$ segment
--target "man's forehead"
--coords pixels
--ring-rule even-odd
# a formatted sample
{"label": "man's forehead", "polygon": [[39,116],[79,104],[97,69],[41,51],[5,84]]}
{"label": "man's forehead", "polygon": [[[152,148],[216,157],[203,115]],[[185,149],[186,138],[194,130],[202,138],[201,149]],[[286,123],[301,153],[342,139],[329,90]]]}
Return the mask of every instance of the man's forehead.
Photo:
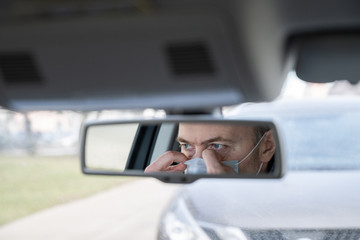
{"label": "man's forehead", "polygon": [[181,123],[180,121],[179,125],[179,129],[189,130],[198,129],[205,129],[230,131],[234,130],[245,131],[253,128],[250,126],[233,123]]}
{"label": "man's forehead", "polygon": [[241,138],[251,133],[252,128],[248,126],[224,123],[215,124],[193,123],[180,123],[179,128],[178,137],[190,141],[203,141],[207,139],[216,138],[220,137],[224,139],[233,140],[236,138]]}
{"label": "man's forehead", "polygon": [[222,132],[230,131],[234,127],[233,125],[225,124],[216,124],[198,123],[180,123],[179,126],[179,133],[180,131],[183,132],[194,131],[198,132],[203,131],[224,131]]}

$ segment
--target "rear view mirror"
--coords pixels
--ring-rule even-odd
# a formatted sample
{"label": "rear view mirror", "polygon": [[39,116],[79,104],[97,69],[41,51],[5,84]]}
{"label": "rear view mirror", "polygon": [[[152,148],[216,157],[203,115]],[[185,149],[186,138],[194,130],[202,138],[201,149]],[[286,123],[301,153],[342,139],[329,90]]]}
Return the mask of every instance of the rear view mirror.
{"label": "rear view mirror", "polygon": [[277,129],[272,122],[263,121],[215,120],[184,120],[178,121],[166,120],[131,122],[98,122],[86,124],[83,128],[81,150],[82,171],[87,174],[138,176],[150,176],[155,177],[165,182],[188,183],[200,178],[280,178],[283,174],[283,166],[280,142]]}

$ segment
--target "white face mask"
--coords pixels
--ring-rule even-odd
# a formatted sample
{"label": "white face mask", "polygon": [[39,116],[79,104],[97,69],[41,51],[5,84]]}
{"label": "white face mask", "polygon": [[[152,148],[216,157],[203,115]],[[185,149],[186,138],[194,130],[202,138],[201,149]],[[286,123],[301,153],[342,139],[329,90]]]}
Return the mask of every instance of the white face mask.
{"label": "white face mask", "polygon": [[206,174],[207,171],[205,161],[201,158],[195,158],[184,162],[187,166],[187,168],[185,170],[185,174]]}
{"label": "white face mask", "polygon": [[[205,161],[201,158],[194,158],[183,163],[187,165],[187,169],[185,171],[186,174],[206,174],[206,166]],[[240,160],[236,160],[222,161],[222,165],[230,167],[237,173],[238,173],[238,166],[248,158],[255,150],[259,145],[263,138],[265,137],[265,133],[254,147],[244,158]],[[259,174],[263,165],[263,163],[262,162],[257,172],[257,176]]]}

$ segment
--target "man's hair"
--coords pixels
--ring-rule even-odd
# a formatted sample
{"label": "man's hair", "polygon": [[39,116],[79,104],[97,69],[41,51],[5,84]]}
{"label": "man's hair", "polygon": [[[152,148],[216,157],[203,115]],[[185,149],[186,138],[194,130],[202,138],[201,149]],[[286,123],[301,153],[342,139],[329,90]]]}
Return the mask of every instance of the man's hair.
{"label": "man's hair", "polygon": [[272,130],[268,127],[259,126],[254,128],[254,133],[255,137],[254,140],[254,144],[257,144],[263,136],[267,131]]}

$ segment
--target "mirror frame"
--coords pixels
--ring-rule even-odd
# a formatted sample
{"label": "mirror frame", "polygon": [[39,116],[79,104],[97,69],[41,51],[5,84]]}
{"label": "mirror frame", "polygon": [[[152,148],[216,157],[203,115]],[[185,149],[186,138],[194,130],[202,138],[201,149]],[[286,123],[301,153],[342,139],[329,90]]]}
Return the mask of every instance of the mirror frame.
{"label": "mirror frame", "polygon": [[[83,124],[81,132],[80,156],[81,162],[81,169],[84,174],[93,175],[123,176],[146,177],[152,177],[166,183],[191,183],[201,178],[209,178],[248,179],[275,179],[282,178],[285,173],[285,160],[283,152],[284,145],[281,139],[281,133],[274,120],[253,120],[217,118],[206,116],[189,117],[185,116],[178,117],[168,117],[165,119],[147,119],[125,120],[104,120],[87,122]],[[148,124],[171,123],[175,122],[194,122],[217,123],[237,123],[245,125],[267,125],[276,131],[275,132],[274,137],[277,145],[277,149],[275,152],[275,166],[277,166],[272,174],[260,174],[258,175],[250,174],[186,174],[170,172],[172,173],[163,172],[149,173],[139,172],[139,170],[127,170],[122,173],[116,171],[106,170],[96,170],[87,168],[85,158],[85,153],[87,132],[90,127],[117,124],[126,124],[133,123]]]}

